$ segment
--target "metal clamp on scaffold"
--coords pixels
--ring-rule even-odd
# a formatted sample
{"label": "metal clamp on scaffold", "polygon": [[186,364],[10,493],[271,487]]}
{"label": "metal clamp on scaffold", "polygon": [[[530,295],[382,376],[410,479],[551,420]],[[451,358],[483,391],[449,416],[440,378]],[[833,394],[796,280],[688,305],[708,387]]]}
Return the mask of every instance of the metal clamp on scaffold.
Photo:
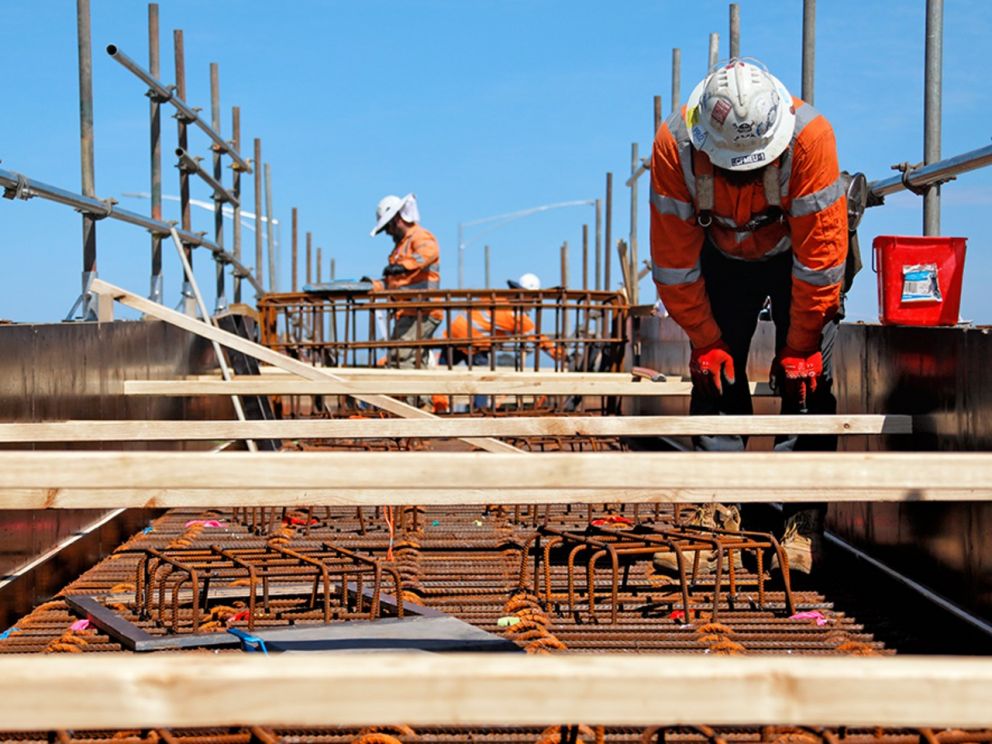
{"label": "metal clamp on scaffold", "polygon": [[8,187],[4,188],[2,196],[7,199],[15,199],[28,200],[34,196],[30,189],[28,180],[23,174],[15,173],[16,177],[16,184],[12,187]]}
{"label": "metal clamp on scaffold", "polygon": [[152,102],[160,104],[167,103],[171,100],[176,90],[175,84],[166,86],[165,92],[155,87],[149,87],[145,94]]}
{"label": "metal clamp on scaffold", "polygon": [[950,176],[944,179],[931,182],[922,186],[913,185],[910,179],[914,172],[923,166],[923,162],[911,165],[906,161],[891,165],[891,169],[901,172],[901,180],[904,187],[909,191],[919,196],[923,196],[928,192],[931,187],[942,185],[950,181],[955,180],[956,176]]}
{"label": "metal clamp on scaffold", "polygon": [[115,205],[119,203],[117,200],[111,197],[104,199],[98,201],[104,206],[105,210],[102,214],[88,210],[77,209],[76,211],[87,214],[92,220],[97,221],[102,220],[108,217],[113,213]]}

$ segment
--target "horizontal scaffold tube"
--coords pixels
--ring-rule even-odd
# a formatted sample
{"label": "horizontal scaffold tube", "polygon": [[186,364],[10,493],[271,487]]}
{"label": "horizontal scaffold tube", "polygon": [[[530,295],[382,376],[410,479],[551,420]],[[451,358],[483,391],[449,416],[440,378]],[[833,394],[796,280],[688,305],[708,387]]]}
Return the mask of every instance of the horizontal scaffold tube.
{"label": "horizontal scaffold tube", "polygon": [[870,182],[868,186],[872,195],[879,198],[907,189],[907,183],[914,188],[921,188],[932,184],[945,182],[960,174],[981,168],[992,164],[992,144],[956,156],[910,170],[907,176],[898,175]]}
{"label": "horizontal scaffold tube", "polygon": [[[172,228],[172,224],[120,208],[112,202],[71,192],[27,177],[16,172],[0,169],[0,186],[9,191],[11,196],[23,199],[37,197],[65,205],[98,218],[110,218],[141,227],[157,235],[168,236]],[[238,276],[250,282],[259,294],[264,293],[264,288],[255,280],[251,271],[235,258],[202,235],[179,229],[178,233],[183,244],[204,248],[210,251],[216,258],[233,267]]]}

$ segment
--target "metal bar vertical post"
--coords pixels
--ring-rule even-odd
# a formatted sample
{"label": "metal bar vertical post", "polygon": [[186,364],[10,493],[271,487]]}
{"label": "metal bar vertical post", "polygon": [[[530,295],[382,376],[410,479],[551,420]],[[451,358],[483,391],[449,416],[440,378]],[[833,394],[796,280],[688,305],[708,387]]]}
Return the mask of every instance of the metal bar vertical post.
{"label": "metal bar vertical post", "polygon": [[[95,197],[95,171],[92,78],[91,26],[90,0],[77,0],[77,36],[79,91],[81,184],[83,196]],[[82,218],[82,241],[83,247],[82,266],[82,318],[89,320],[95,319],[96,315],[93,299],[88,291],[90,282],[96,277],[97,266],[96,243],[96,220],[85,213]]]}
{"label": "metal bar vertical post", "polygon": [[629,253],[629,273],[632,279],[630,303],[636,306],[638,290],[636,279],[638,267],[637,225],[638,219],[638,185],[636,173],[640,163],[638,143],[634,142],[631,146],[631,176],[630,209],[629,243],[628,247]]}
{"label": "metal bar vertical post", "polygon": [[729,33],[730,31],[729,53],[731,58],[736,58],[740,57],[740,9],[738,3],[731,3],[729,7]]}
{"label": "metal bar vertical post", "polygon": [[[183,31],[178,29],[173,31],[176,90],[175,95],[185,103],[186,99],[186,90]],[[184,231],[191,232],[189,170],[179,167],[181,224]],[[182,308],[184,313],[195,317],[197,310],[189,277],[184,274],[182,282]],[[177,113],[178,147],[188,152],[188,138],[187,121],[182,115]],[[184,245],[187,263],[193,266],[193,248],[189,245]]]}
{"label": "metal bar vertical post", "polygon": [[564,241],[560,249],[561,263],[561,287],[566,290],[568,286],[568,242]]}
{"label": "metal bar vertical post", "polygon": [[599,290],[603,288],[602,279],[602,202],[598,197],[595,201],[595,236],[594,240],[595,266],[595,280],[594,289]]}
{"label": "metal bar vertical post", "polygon": [[[221,115],[219,77],[219,67],[217,63],[210,63],[211,119],[211,125],[215,132],[221,134]],[[215,256],[216,293],[215,306],[215,314],[223,311],[227,305],[225,283],[225,264],[219,257]],[[214,204],[214,229],[215,243],[220,249],[224,248],[223,209],[224,201],[221,195],[215,191],[213,196]],[[222,183],[223,178],[222,161],[223,152],[218,146],[212,145],[213,176],[218,183]]]}
{"label": "metal bar vertical post", "polygon": [[612,231],[612,214],[613,174],[609,171],[606,176],[605,211],[604,254],[604,275],[603,288],[610,291],[612,285],[611,278]]}
{"label": "metal bar vertical post", "polygon": [[[315,274],[315,282],[319,285],[322,281],[322,249],[319,245],[316,249]],[[307,232],[308,238],[308,245],[309,243],[311,234]]]}
{"label": "metal bar vertical post", "polygon": [[[151,218],[162,221],[162,171],[161,148],[161,100],[150,90],[149,95],[150,145],[150,184]],[[160,79],[160,41],[159,8],[158,3],[150,3],[148,7],[149,61],[149,71],[154,78]],[[154,233],[151,236],[151,271],[149,300],[161,304],[163,293],[162,258],[162,236]]]}
{"label": "metal bar vertical post", "polygon": [[653,98],[653,122],[652,139],[661,125],[663,119],[662,102],[662,97],[656,94]]}
{"label": "metal bar vertical post", "polygon": [[333,282],[336,278],[336,266],[335,259],[332,257],[330,260],[330,273],[329,280]]}
{"label": "metal bar vertical post", "polygon": [[707,73],[718,64],[719,58],[719,34],[716,32],[711,32],[709,36],[708,62]]}
{"label": "metal bar vertical post", "polygon": [[292,230],[291,241],[291,292],[298,292],[298,216],[297,207],[291,208],[291,226]]}
{"label": "metal bar vertical post", "polygon": [[[928,164],[941,160],[942,58],[943,16],[943,0],[926,0],[925,82],[924,109],[924,163]],[[924,195],[923,234],[928,236],[940,234],[940,184],[929,186]]]}
{"label": "metal bar vertical post", "polygon": [[260,287],[264,287],[263,278],[263,258],[262,225],[261,217],[262,213],[262,175],[261,142],[260,138],[254,138],[254,157],[252,166],[254,178],[255,242],[255,266],[256,282]]}
{"label": "metal bar vertical post", "polygon": [[269,286],[270,291],[277,292],[276,271],[276,260],[273,236],[273,224],[272,205],[271,182],[271,173],[270,164],[266,162],[264,166],[265,215],[266,227],[266,243],[268,258]]}
{"label": "metal bar vertical post", "polygon": [[491,288],[491,251],[490,247],[487,243],[484,247],[484,288],[488,289]]}
{"label": "metal bar vertical post", "polygon": [[681,80],[681,52],[680,48],[672,48],[671,93],[671,113],[677,111],[680,104],[681,98],[680,86]]}
{"label": "metal bar vertical post", "polygon": [[458,225],[458,255],[457,259],[458,263],[457,269],[458,273],[458,288],[460,289],[464,287],[464,253],[465,249],[464,242],[464,227],[460,222]]}
{"label": "metal bar vertical post", "polygon": [[[311,283],[313,279],[313,260],[312,237],[312,233],[308,231],[306,234],[306,280],[307,284]],[[319,267],[320,260],[318,251],[317,263]]]}
{"label": "metal bar vertical post", "polygon": [[589,286],[589,228],[588,224],[583,224],[582,229],[582,286],[583,290],[588,290]]}
{"label": "metal bar vertical post", "polygon": [[803,0],[802,54],[802,70],[801,99],[810,104],[814,104],[815,56],[815,47],[816,43],[815,28],[816,0]]}
{"label": "metal bar vertical post", "polygon": [[[241,199],[241,171],[236,162],[233,166],[233,182],[232,191],[238,201],[233,207],[233,222],[232,226],[233,254],[236,260],[240,263],[242,259],[242,252]],[[240,135],[240,108],[236,106],[232,108],[232,141],[236,150],[240,153],[241,140]],[[242,302],[241,285],[241,275],[235,270],[233,282],[233,290],[234,302],[238,303]]]}

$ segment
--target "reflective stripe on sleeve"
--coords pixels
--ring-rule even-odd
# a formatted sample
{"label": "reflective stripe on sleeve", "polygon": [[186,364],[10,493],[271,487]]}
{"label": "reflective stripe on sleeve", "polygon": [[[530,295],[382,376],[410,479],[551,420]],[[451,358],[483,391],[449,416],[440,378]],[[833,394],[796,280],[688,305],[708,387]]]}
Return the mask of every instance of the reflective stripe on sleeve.
{"label": "reflective stripe on sleeve", "polygon": [[676,199],[672,197],[660,195],[652,189],[650,195],[651,203],[660,214],[671,215],[675,216],[685,221],[692,219],[695,213],[695,209],[691,203]]}
{"label": "reflective stripe on sleeve", "polygon": [[794,217],[804,216],[818,212],[834,204],[844,193],[845,185],[842,177],[838,177],[833,183],[822,189],[803,196],[794,198],[789,209],[789,214]]}
{"label": "reflective stripe on sleeve", "polygon": [[824,269],[816,270],[803,265],[794,255],[793,260],[793,276],[809,284],[816,286],[829,286],[841,282],[844,276],[845,268],[845,261],[835,266]]}
{"label": "reflective stripe on sleeve", "polygon": [[792,247],[791,237],[787,235],[780,239],[772,249],[765,254],[765,257],[770,257],[778,255],[787,251]]}
{"label": "reflective stripe on sleeve", "polygon": [[655,282],[659,284],[669,286],[685,284],[690,284],[700,279],[701,275],[701,268],[698,261],[696,265],[690,268],[666,268],[653,264],[652,271],[652,275]]}
{"label": "reflective stripe on sleeve", "polygon": [[795,117],[795,126],[793,134],[793,139],[797,138],[806,126],[819,116],[820,112],[812,105],[804,102],[796,111]]}

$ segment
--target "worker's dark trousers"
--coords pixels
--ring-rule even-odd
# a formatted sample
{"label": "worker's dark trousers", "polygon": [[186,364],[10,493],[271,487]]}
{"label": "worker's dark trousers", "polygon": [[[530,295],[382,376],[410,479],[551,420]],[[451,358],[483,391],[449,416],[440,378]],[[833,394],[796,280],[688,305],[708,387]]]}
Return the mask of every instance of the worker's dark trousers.
{"label": "worker's dark trousers", "polygon": [[[754,412],[748,383],[747,364],[751,341],[757,327],[758,317],[766,298],[771,298],[772,319],[775,325],[775,343],[776,353],[784,347],[790,323],[793,257],[791,250],[765,261],[744,261],[726,257],[707,241],[702,251],[701,268],[713,315],[734,360],[735,385],[723,385],[723,394],[719,396],[694,387],[691,395],[690,415],[748,415]],[[840,316],[827,323],[823,330],[821,348],[824,375],[818,382],[816,392],[807,396],[807,409],[802,412],[797,404],[782,401],[782,414],[836,414],[836,399],[832,392],[832,353]],[[776,451],[834,451],[837,446],[836,436],[809,435],[778,437],[775,444]],[[737,451],[745,449],[746,436],[700,436],[693,439],[695,449],[702,451]],[[825,504],[785,504],[786,517],[797,511],[814,509],[822,515]],[[758,366],[764,367],[765,359]]]}

